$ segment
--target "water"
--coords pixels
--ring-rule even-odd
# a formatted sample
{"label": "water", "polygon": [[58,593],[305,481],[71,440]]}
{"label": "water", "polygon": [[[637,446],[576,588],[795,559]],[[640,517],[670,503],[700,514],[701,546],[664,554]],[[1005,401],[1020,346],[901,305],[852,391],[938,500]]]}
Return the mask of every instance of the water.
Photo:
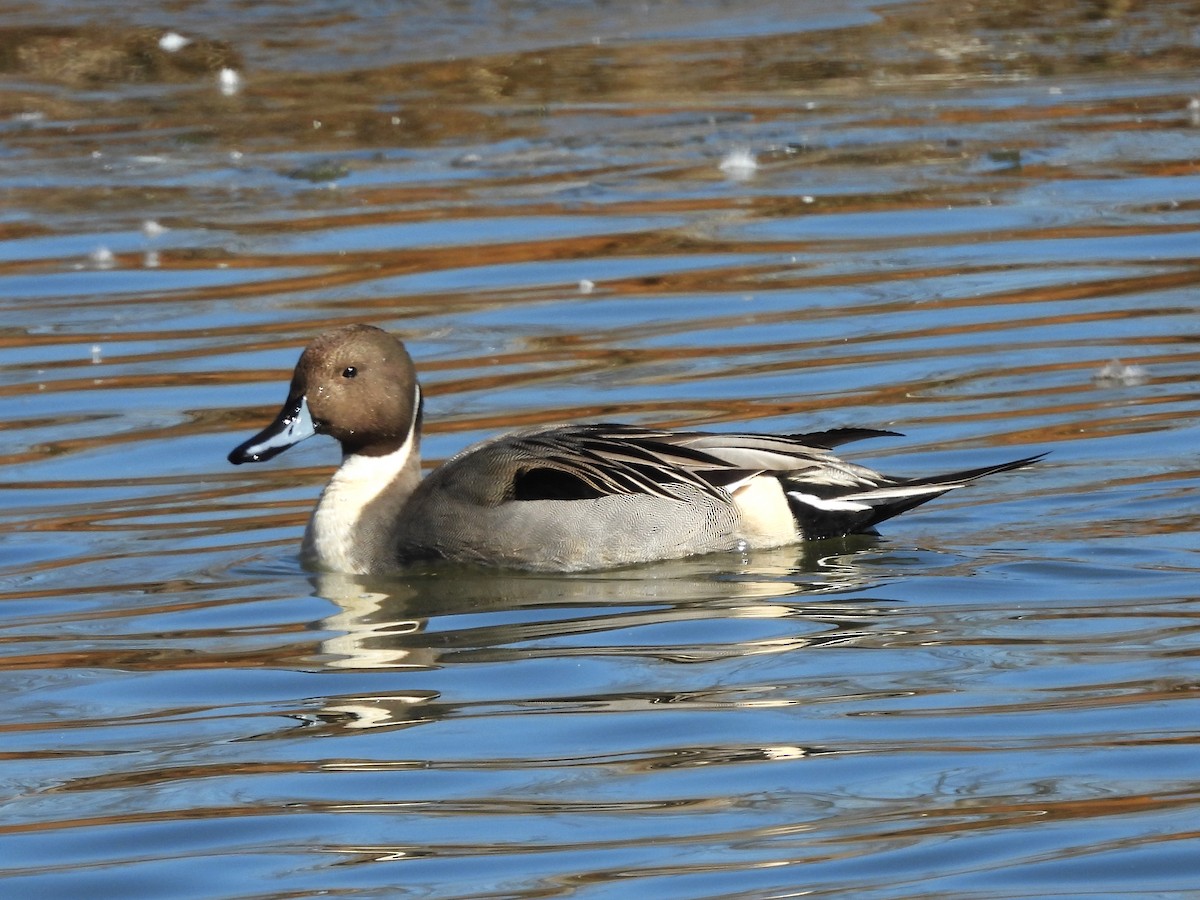
{"label": "water", "polygon": [[[1200,636],[1196,302],[1200,273],[1200,21],[1189,5],[845,4],[834,14],[797,4],[541,4],[267,5],[208,3],[139,14],[122,4],[15,3],[0,33],[0,599],[0,891],[8,897],[531,897],[641,898],[1181,896],[1200,886]],[[905,432],[848,453],[893,473],[929,473],[1052,451],[1037,468],[994,478],[887,524],[883,536],[570,577],[422,570],[395,581],[308,576],[298,565],[298,535],[337,451],[316,439],[263,466],[229,468],[223,456],[277,410],[298,349],[321,329],[358,320],[383,325],[407,339],[428,390],[426,456],[434,462],[503,427],[591,417],[671,426],[801,431],[855,424]],[[167,29],[194,40],[175,56],[155,48]],[[223,94],[217,72],[241,72],[240,90]]]}

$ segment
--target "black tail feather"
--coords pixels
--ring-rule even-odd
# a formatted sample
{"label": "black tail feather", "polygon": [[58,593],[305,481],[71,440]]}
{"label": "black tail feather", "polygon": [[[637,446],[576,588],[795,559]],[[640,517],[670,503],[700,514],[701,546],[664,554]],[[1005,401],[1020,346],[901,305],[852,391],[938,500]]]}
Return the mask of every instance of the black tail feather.
{"label": "black tail feather", "polygon": [[919,493],[893,497],[871,497],[872,490],[848,491],[838,497],[818,497],[805,491],[801,485],[794,490],[785,488],[790,509],[804,538],[810,540],[857,534],[874,533],[874,526],[950,491],[987,476],[1032,465],[1045,457],[1043,453],[1003,463],[933,476],[891,480],[878,486],[882,494],[889,488],[918,489]]}
{"label": "black tail feather", "polygon": [[902,433],[886,430],[850,427],[842,427],[817,432],[803,433],[787,435],[788,437],[808,446],[830,450],[847,443],[867,439],[879,437],[902,437]]}
{"label": "black tail feather", "polygon": [[862,510],[830,510],[810,505],[789,492],[787,496],[790,510],[796,522],[799,534],[806,540],[818,540],[856,534],[875,534],[873,527],[875,523],[896,513],[879,517],[877,507],[872,507]]}
{"label": "black tail feather", "polygon": [[897,480],[896,484],[915,485],[948,485],[948,489],[974,481],[992,474],[1023,468],[1034,464],[1045,458],[1049,454],[1044,452],[1004,463],[947,473],[939,475]]}

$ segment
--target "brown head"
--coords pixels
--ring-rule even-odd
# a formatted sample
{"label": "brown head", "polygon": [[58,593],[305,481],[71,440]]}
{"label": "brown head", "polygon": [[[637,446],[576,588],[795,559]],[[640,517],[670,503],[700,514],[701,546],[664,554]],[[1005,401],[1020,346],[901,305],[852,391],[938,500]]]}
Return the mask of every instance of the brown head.
{"label": "brown head", "polygon": [[366,325],[351,325],[322,333],[304,350],[296,366],[286,403],[272,424],[228,455],[233,464],[266,460],[313,434],[327,434],[340,441],[344,455],[382,456],[398,449],[409,437],[420,438],[421,396],[414,367],[402,342],[381,329]]}

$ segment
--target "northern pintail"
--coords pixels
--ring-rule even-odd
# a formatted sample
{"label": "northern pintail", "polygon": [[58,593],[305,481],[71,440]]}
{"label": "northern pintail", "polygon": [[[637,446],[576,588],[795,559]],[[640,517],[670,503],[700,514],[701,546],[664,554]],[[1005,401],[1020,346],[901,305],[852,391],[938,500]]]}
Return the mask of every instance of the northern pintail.
{"label": "northern pintail", "polygon": [[285,404],[272,424],[236,449],[227,457],[234,464],[266,460],[314,434],[329,434],[341,443],[343,462],[322,493],[305,531],[302,556],[309,568],[358,574],[392,574],[413,561],[436,558],[549,572],[598,569],[713,552],[776,547],[808,540],[868,532],[878,523],[982,477],[1028,465],[1041,456],[924,478],[895,478],[838,458],[830,450],[846,442],[897,433],[852,427],[794,435],[676,432],[618,424],[557,425],[513,431],[463,450],[422,479],[419,451],[423,402],[413,362],[401,341],[375,326],[353,325],[322,333],[301,353]]}

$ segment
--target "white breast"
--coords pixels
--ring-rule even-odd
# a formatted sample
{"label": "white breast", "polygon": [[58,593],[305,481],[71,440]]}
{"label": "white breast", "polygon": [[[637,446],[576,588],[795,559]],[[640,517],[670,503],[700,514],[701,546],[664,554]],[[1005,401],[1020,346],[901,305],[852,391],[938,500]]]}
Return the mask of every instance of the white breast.
{"label": "white breast", "polygon": [[413,448],[414,436],[412,432],[400,448],[384,456],[347,456],[322,493],[306,529],[302,552],[305,563],[312,568],[356,574],[368,574],[372,558],[378,550],[368,542],[381,536],[367,536],[360,526],[365,508],[377,499],[395,483],[404,469]]}

